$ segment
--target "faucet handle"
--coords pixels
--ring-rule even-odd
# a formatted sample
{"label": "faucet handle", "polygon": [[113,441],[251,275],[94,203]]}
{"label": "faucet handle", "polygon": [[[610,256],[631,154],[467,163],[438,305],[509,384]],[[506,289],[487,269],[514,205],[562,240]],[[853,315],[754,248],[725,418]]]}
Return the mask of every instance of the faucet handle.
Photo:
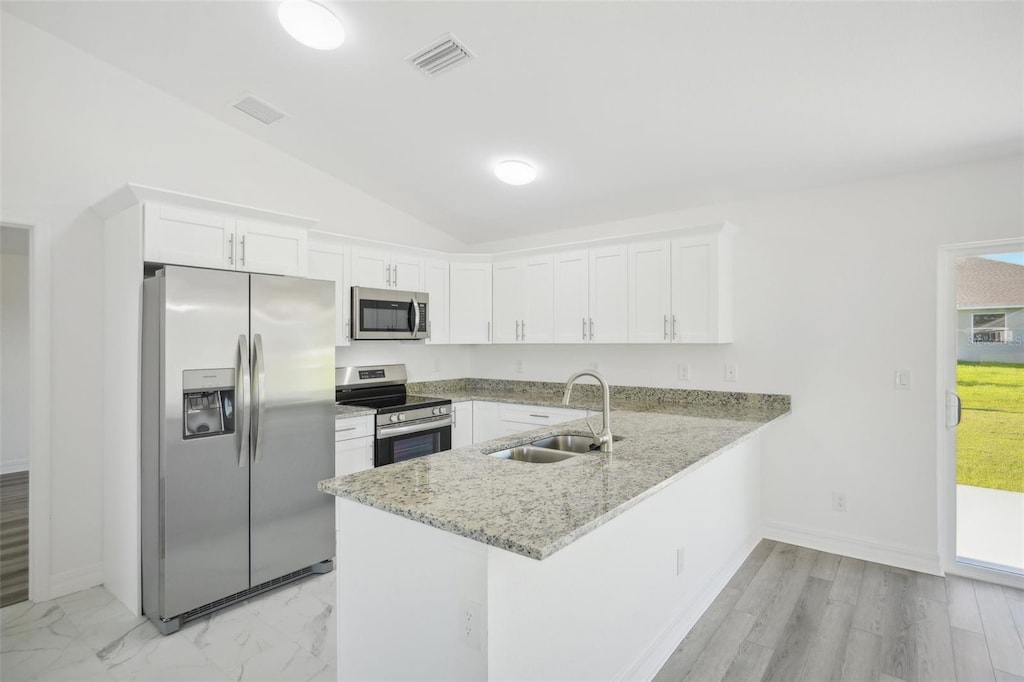
{"label": "faucet handle", "polygon": [[599,435],[590,422],[589,418],[585,418],[585,423],[589,430],[595,440],[599,439]]}

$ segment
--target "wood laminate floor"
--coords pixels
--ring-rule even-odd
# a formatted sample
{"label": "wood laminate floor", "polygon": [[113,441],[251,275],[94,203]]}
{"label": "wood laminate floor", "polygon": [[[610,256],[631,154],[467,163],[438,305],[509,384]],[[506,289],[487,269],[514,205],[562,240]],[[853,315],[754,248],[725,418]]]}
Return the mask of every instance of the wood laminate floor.
{"label": "wood laminate floor", "polygon": [[759,544],[654,678],[659,682],[737,680],[819,681],[836,680],[895,682],[979,681],[1024,682],[1024,591],[953,576],[942,578],[765,540]]}
{"label": "wood laminate floor", "polygon": [[0,607],[7,606],[28,599],[28,497],[29,473],[25,471],[0,475]]}

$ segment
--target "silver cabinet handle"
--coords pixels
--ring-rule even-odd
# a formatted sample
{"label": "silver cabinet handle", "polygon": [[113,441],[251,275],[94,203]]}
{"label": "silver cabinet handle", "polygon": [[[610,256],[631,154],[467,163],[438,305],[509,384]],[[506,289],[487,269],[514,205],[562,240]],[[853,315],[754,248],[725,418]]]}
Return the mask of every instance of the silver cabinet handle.
{"label": "silver cabinet handle", "polygon": [[529,416],[537,418],[549,419],[551,415],[535,414],[530,414]]}
{"label": "silver cabinet handle", "polygon": [[516,322],[516,327],[515,338],[517,342],[520,340],[520,322],[518,319]]}
{"label": "silver cabinet handle", "polygon": [[453,428],[457,426],[457,409],[454,405],[451,409],[451,424]]}
{"label": "silver cabinet handle", "polygon": [[392,278],[393,286],[397,289],[399,285],[398,280],[398,265],[393,265],[394,273]]}
{"label": "silver cabinet handle", "polygon": [[665,315],[664,318],[663,329],[664,339],[668,341],[668,315]]}
{"label": "silver cabinet handle", "polygon": [[351,340],[351,319],[350,319],[346,321],[346,326],[345,339],[349,340],[350,338]]}
{"label": "silver cabinet handle", "polygon": [[245,334],[238,336],[238,345],[239,367],[236,389],[235,411],[239,418],[239,423],[237,428],[239,436],[238,467],[244,467],[248,459],[250,419],[249,420],[250,402],[249,394],[251,379],[249,360],[249,348],[247,338]]}
{"label": "silver cabinet handle", "polygon": [[672,338],[674,341],[677,337],[677,318],[674,313],[672,316]]}
{"label": "silver cabinet handle", "polygon": [[392,286],[391,277],[391,267],[390,265],[386,265],[386,286],[390,287]]}
{"label": "silver cabinet handle", "polygon": [[593,340],[594,334],[594,326],[593,319],[589,317],[589,336],[591,341]]}
{"label": "silver cabinet handle", "polygon": [[261,445],[260,432],[265,414],[265,377],[264,356],[261,335],[257,333],[254,337],[253,360],[253,402],[255,406],[255,418],[252,422],[253,463],[260,461]]}
{"label": "silver cabinet handle", "polygon": [[414,317],[412,333],[412,337],[416,339],[419,330],[420,316],[419,307],[416,298],[412,296],[411,300],[411,304],[413,308],[414,313]]}
{"label": "silver cabinet handle", "polygon": [[228,260],[229,264],[234,264],[234,234],[230,234],[228,240]]}
{"label": "silver cabinet handle", "polygon": [[586,317],[582,318],[582,339],[585,341],[587,338],[587,322]]}
{"label": "silver cabinet handle", "polygon": [[346,428],[336,429],[336,432],[345,432],[349,431],[356,430],[357,427],[348,427]]}
{"label": "silver cabinet handle", "polygon": [[491,323],[489,320],[487,323],[487,341],[490,342],[491,340]]}
{"label": "silver cabinet handle", "polygon": [[521,330],[521,339],[524,343],[526,341],[525,328],[525,320],[522,321]]}
{"label": "silver cabinet handle", "polygon": [[241,252],[240,264],[244,267],[246,266],[246,237],[242,236],[240,240]]}

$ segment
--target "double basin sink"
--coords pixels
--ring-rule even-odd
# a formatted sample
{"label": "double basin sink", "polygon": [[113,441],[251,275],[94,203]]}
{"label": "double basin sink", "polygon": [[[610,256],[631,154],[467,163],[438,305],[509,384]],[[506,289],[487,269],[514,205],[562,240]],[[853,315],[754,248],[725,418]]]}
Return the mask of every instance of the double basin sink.
{"label": "double basin sink", "polygon": [[578,454],[598,450],[591,437],[576,435],[562,434],[542,438],[524,445],[491,453],[492,457],[530,463],[553,463],[571,458]]}

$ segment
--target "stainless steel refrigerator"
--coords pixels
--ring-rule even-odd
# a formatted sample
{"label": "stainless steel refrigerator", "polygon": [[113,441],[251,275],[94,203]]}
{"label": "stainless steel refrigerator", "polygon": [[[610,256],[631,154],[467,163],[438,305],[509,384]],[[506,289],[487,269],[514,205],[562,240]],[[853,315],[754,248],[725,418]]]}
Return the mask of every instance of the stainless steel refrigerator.
{"label": "stainless steel refrigerator", "polygon": [[143,610],[164,634],[175,631],[186,621],[311,572],[331,571],[334,552],[333,498],[317,491],[317,481],[333,477],[334,367],[334,284],[322,281],[182,267],[165,266],[143,282],[141,483]]}

